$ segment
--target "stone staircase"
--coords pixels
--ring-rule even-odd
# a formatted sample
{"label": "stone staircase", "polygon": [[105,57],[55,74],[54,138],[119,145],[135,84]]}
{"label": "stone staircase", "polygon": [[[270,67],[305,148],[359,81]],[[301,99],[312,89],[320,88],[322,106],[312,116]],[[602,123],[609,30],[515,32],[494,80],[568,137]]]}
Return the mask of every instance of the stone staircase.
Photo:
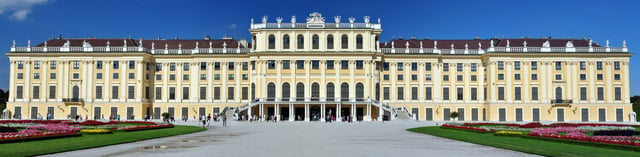
{"label": "stone staircase", "polygon": [[413,119],[412,116],[409,115],[408,111],[404,110],[397,110],[397,118],[395,119],[402,120],[411,120]]}

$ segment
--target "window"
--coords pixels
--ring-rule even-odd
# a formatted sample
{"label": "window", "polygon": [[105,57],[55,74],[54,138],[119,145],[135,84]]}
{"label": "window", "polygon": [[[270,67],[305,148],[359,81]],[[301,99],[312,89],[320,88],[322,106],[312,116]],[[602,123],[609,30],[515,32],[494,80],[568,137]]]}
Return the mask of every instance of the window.
{"label": "window", "polygon": [[449,63],[443,63],[443,71],[446,71],[444,72],[449,71]]}
{"label": "window", "polygon": [[161,100],[162,98],[162,87],[155,87],[155,99],[157,100]]}
{"label": "window", "polygon": [[134,99],[135,89],[135,87],[133,86],[128,86],[128,99]]}
{"label": "window", "polygon": [[285,34],[283,37],[283,46],[282,44],[283,49],[289,49],[290,47],[290,38],[288,34]]}
{"label": "window", "polygon": [[23,86],[16,86],[16,99],[23,99]]}
{"label": "window", "polygon": [[404,75],[400,74],[398,75],[397,76],[397,80],[404,80],[403,77],[403,76]]}
{"label": "window", "polygon": [[119,61],[113,61],[112,64],[113,69],[119,69]]}
{"label": "window", "polygon": [[112,86],[112,91],[111,96],[112,94],[112,99],[118,99],[119,90],[119,86]]}
{"label": "window", "polygon": [[214,70],[218,71],[219,69],[220,71],[221,64],[220,66],[220,62],[214,62]]}
{"label": "window", "polygon": [[616,101],[618,101],[622,100],[621,97],[621,87],[615,87],[614,90],[614,95],[615,93],[614,97]]}
{"label": "window", "polygon": [[356,69],[361,70],[359,69],[363,69],[363,61],[361,60],[356,60]]}
{"label": "window", "polygon": [[[311,100],[314,101],[318,101],[320,96],[320,88],[318,83],[313,83],[311,86]],[[356,86],[356,99],[361,100],[363,96],[363,90],[360,90],[364,88],[359,88],[357,87],[362,87],[362,84],[360,83],[359,82]],[[361,93],[362,95],[360,95]]]}
{"label": "window", "polygon": [[383,80],[389,80],[390,78],[389,79],[389,74],[384,74],[383,76]]}
{"label": "window", "polygon": [[411,64],[411,70],[413,71],[417,71],[418,67],[418,64],[414,62],[412,63]]}
{"label": "window", "polygon": [[303,35],[298,35],[297,38],[297,49],[303,49],[304,47],[304,39]]}
{"label": "window", "polygon": [[214,100],[220,100],[220,87],[214,87]]}
{"label": "window", "polygon": [[514,74],[514,79],[517,80],[521,80],[521,75],[519,74]]}
{"label": "window", "polygon": [[539,75],[535,74],[531,74],[531,80],[538,80],[538,77],[537,76]]}
{"label": "window", "polygon": [[449,75],[443,75],[443,81],[449,81]]}
{"label": "window", "polygon": [[383,65],[383,71],[389,71],[389,68],[390,66],[388,62],[384,62]]}
{"label": "window", "polygon": [[135,77],[135,73],[129,73],[128,75],[128,79],[134,79]]}
{"label": "window", "polygon": [[50,79],[56,79],[57,78],[56,73],[50,73]]}
{"label": "window", "polygon": [[521,61],[514,61],[514,70],[520,70],[521,69],[520,62]]}
{"label": "window", "polygon": [[383,99],[385,100],[389,100],[390,98],[390,88],[388,87],[383,87]]}
{"label": "window", "polygon": [[418,75],[416,74],[412,74],[411,76],[411,80],[415,81],[416,80],[418,79]]}
{"label": "window", "polygon": [[447,87],[443,87],[443,92],[442,90],[443,96],[443,100],[449,100],[449,88]]}
{"label": "window", "polygon": [[18,68],[19,69],[23,69],[24,67],[24,62],[23,61],[19,61],[17,62]]}
{"label": "window", "polygon": [[169,76],[169,80],[176,80],[176,78],[175,74],[170,74]]}
{"label": "window", "polygon": [[504,87],[498,87],[498,100],[505,100],[504,97]]}
{"label": "window", "polygon": [[319,69],[319,61],[317,60],[313,60],[311,61],[312,65],[312,69],[316,70]]}
{"label": "window", "polygon": [[319,39],[318,35],[315,35],[315,33],[312,37],[312,49],[319,49]]}
{"label": "window", "polygon": [[24,75],[23,73],[17,73],[17,79],[23,79]]}
{"label": "window", "polygon": [[597,100],[601,101],[604,100],[604,88],[602,87],[597,87]]}
{"label": "window", "polygon": [[214,74],[214,80],[220,80],[220,74]]}
{"label": "window", "polygon": [[[56,64],[57,66],[56,61],[50,61],[50,68],[52,69],[56,69]],[[100,60],[99,62],[101,62]]]}
{"label": "window", "polygon": [[614,80],[621,80],[621,78],[620,74],[614,74]]}
{"label": "window", "polygon": [[[72,76],[73,79],[79,79],[79,73],[73,73]],[[35,74],[34,73],[34,75],[35,75]],[[39,77],[39,76],[38,75],[38,77]]]}
{"label": "window", "polygon": [[471,63],[471,70],[472,72],[476,72],[477,70],[477,63]]}
{"label": "window", "polygon": [[342,60],[341,63],[341,70],[347,70],[349,65],[348,61],[346,60]]}
{"label": "window", "polygon": [[587,88],[585,87],[580,87],[580,100],[585,100],[586,102],[587,98]]}
{"label": "window", "polygon": [[175,87],[169,87],[169,100],[175,100]]}
{"label": "window", "polygon": [[346,35],[342,35],[341,38],[341,48],[344,49],[348,49],[348,36]]}
{"label": "window", "polygon": [[334,61],[332,60],[327,60],[326,63],[327,69],[334,69]]}
{"label": "window", "polygon": [[228,74],[228,80],[234,80],[235,76],[234,74]]}
{"label": "window", "polygon": [[514,95],[515,93],[514,97],[515,95],[515,100],[522,100],[521,95],[521,87],[515,87],[514,90]]}
{"label": "window", "polygon": [[597,74],[597,80],[603,80],[603,74]]}
{"label": "window", "polygon": [[531,87],[531,95],[532,93],[531,98],[533,100],[538,100],[538,87]]}
{"label": "window", "polygon": [[418,100],[418,87],[411,87],[412,90],[410,91],[412,92],[411,95],[411,99],[414,100]]}
{"label": "window", "polygon": [[332,36],[331,34],[327,36],[327,49],[333,49],[334,47],[334,41],[333,34]]}
{"label": "window", "polygon": [[39,99],[40,92],[39,89],[40,89],[39,86],[33,86],[33,94],[32,98],[35,99]]}
{"label": "window", "polygon": [[580,70],[586,70],[586,62],[585,61],[581,61],[579,62]]}
{"label": "window", "polygon": [[502,61],[498,61],[498,70],[504,70],[504,62]]}
{"label": "window", "polygon": [[297,67],[295,67],[299,70],[304,69],[304,61],[302,60],[298,60],[297,59],[296,64]]}
{"label": "window", "polygon": [[[49,86],[49,99],[55,99],[56,97],[56,86]],[[102,95],[101,92],[102,86],[98,86],[100,90],[100,95],[97,95],[96,98],[97,99],[102,99]],[[95,89],[98,90],[98,88]],[[99,96],[99,98],[97,97]]]}
{"label": "window", "polygon": [[404,100],[404,88],[402,87],[397,87],[397,100]]}
{"label": "window", "polygon": [[498,74],[498,80],[504,80],[504,74]]}
{"label": "window", "polygon": [[73,69],[79,69],[79,63],[80,65],[79,60],[78,62],[77,60],[73,62]]}
{"label": "window", "polygon": [[276,41],[275,40],[275,36],[273,35],[269,35],[268,38],[268,49],[275,49],[275,45]]}
{"label": "window", "polygon": [[200,80],[207,80],[207,75],[205,74],[200,74]]}
{"label": "window", "polygon": [[170,71],[175,71],[176,69],[176,63],[171,63],[169,64],[170,68]]}
{"label": "window", "polygon": [[189,87],[183,87],[182,91],[183,97],[182,95],[182,99],[187,100],[189,99]]}
{"label": "window", "polygon": [[463,81],[463,76],[461,75],[457,75],[456,77],[456,81]]}
{"label": "window", "polygon": [[562,80],[562,75],[560,74],[556,74],[555,76],[555,80]]}
{"label": "window", "polygon": [[[327,94],[326,92],[327,101],[334,101],[335,99],[335,88],[333,83],[328,83],[327,86],[326,90]],[[287,89],[289,88],[288,85],[289,84],[285,84],[287,85]],[[287,99],[289,95],[287,93]],[[283,95],[285,95],[284,92]],[[284,84],[283,87],[284,89]]]}
{"label": "window", "polygon": [[457,100],[463,100],[463,98],[464,94],[463,96],[464,91],[462,87],[460,87],[456,89],[457,96]]}
{"label": "window", "polygon": [[614,70],[620,70],[620,62],[616,61],[615,63],[614,61]]}
{"label": "window", "polygon": [[476,87],[472,87],[471,90],[471,100],[477,100],[477,88]]}
{"label": "window", "polygon": [[586,74],[580,74],[579,78],[580,76],[580,80],[586,80]]}
{"label": "window", "polygon": [[162,70],[162,63],[156,63],[156,67],[155,71],[157,72]]}
{"label": "window", "polygon": [[537,70],[537,61],[532,61],[531,64],[531,70]]}
{"label": "window", "polygon": [[356,49],[363,49],[363,39],[362,35],[358,34],[356,37]]}
{"label": "window", "polygon": [[242,80],[248,80],[248,74],[242,74]]}
{"label": "window", "polygon": [[205,100],[206,98],[206,87],[200,87],[199,94],[199,99],[201,100]]}
{"label": "window", "polygon": [[[296,101],[304,101],[305,97],[304,99],[304,91],[305,93],[304,84],[302,83],[298,83],[296,86]],[[348,94],[347,96],[342,98],[343,99],[348,99]],[[346,85],[346,83],[343,83],[343,88],[344,90],[344,85]]]}
{"label": "window", "polygon": [[103,78],[103,74],[101,73],[96,73],[96,78],[97,80],[101,80]]}
{"label": "window", "polygon": [[40,73],[34,73],[34,79],[40,79]]}
{"label": "window", "polygon": [[457,63],[456,66],[456,71],[458,72],[462,72],[463,70],[463,64],[461,63]]}
{"label": "window", "polygon": [[233,62],[228,62],[228,69],[229,71],[233,71],[235,68],[235,63]]}
{"label": "window", "polygon": [[34,61],[34,69],[40,69],[40,61]]}
{"label": "window", "polygon": [[425,77],[426,80],[432,80],[432,74],[426,74]]}
{"label": "window", "polygon": [[404,63],[402,62],[398,62],[397,65],[397,71],[403,71]]}
{"label": "window", "polygon": [[471,81],[477,81],[477,75],[471,75]]}
{"label": "window", "polygon": [[188,74],[184,74],[183,76],[183,80],[189,80],[189,75]]}
{"label": "window", "polygon": [[135,69],[135,61],[129,61],[128,64],[129,69]]}
{"label": "window", "polygon": [[597,70],[603,70],[603,66],[601,61],[597,61],[599,62],[596,62]]}
{"label": "window", "polygon": [[556,87],[555,91],[556,91],[555,95],[556,101],[560,101],[564,98],[562,96],[562,92],[563,92],[561,87]]}
{"label": "window", "polygon": [[555,61],[555,70],[562,70],[562,62],[557,61],[556,63]]}
{"label": "window", "polygon": [[242,70],[244,71],[248,70],[248,62],[242,62]]}
{"label": "window", "polygon": [[241,98],[243,100],[248,100],[248,87],[242,87],[241,90],[242,95]]}
{"label": "window", "polygon": [[200,70],[206,70],[207,67],[206,62],[200,62]]}
{"label": "window", "polygon": [[432,87],[426,87],[425,92],[426,96],[425,94],[425,99],[428,100],[432,100]]}
{"label": "window", "polygon": [[[284,60],[283,59],[282,64],[283,69],[290,69],[290,64],[291,64],[289,60]],[[273,65],[274,69],[275,67],[275,62]]]}
{"label": "window", "polygon": [[275,60],[269,60],[268,59],[267,64],[268,69],[275,69]]}

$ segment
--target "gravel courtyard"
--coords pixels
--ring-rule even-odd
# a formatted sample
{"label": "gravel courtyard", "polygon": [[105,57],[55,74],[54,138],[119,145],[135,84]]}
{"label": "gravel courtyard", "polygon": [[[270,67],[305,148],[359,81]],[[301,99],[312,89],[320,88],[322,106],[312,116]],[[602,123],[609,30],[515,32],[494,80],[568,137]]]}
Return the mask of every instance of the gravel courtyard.
{"label": "gravel courtyard", "polygon": [[[467,143],[421,134],[405,131],[409,128],[435,124],[435,122],[431,123],[408,121],[350,123],[336,122],[332,123],[316,122],[288,122],[268,123],[264,122],[254,123],[230,121],[227,127],[222,127],[219,122],[212,125],[209,130],[192,134],[142,141],[98,148],[46,155],[50,156],[133,156],[175,157],[198,156],[253,157],[275,156],[280,157],[309,156],[327,157],[380,156],[388,157],[399,156],[489,156],[493,157],[502,156],[533,156],[528,154],[507,150]],[[179,121],[178,125],[197,125],[196,121],[184,123]]]}

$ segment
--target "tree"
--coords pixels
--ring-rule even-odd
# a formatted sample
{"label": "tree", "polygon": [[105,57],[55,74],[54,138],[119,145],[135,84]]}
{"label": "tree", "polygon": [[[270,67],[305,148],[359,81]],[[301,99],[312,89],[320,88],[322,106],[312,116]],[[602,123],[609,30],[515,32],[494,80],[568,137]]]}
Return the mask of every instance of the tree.
{"label": "tree", "polygon": [[6,107],[6,102],[7,104],[9,94],[8,91],[6,93],[4,90],[0,89],[0,112],[2,112]]}
{"label": "tree", "polygon": [[170,114],[167,112],[165,112],[161,114],[164,119],[164,121],[169,122]]}
{"label": "tree", "polygon": [[459,114],[456,112],[451,112],[450,115],[451,118],[455,121],[455,120],[458,116]]}
{"label": "tree", "polygon": [[[638,114],[640,113],[640,95],[638,95],[631,97],[630,100],[633,105],[633,108],[632,106],[634,113],[635,111],[637,115]],[[636,116],[636,120],[639,121],[640,121],[640,117],[638,116]]]}

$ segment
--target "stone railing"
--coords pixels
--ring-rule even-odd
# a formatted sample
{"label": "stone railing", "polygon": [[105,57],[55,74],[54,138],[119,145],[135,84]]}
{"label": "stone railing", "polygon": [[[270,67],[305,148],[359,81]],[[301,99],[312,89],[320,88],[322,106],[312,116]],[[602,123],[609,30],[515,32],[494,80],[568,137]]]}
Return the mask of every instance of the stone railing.
{"label": "stone railing", "polygon": [[487,49],[445,49],[423,48],[382,48],[380,49],[382,53],[399,54],[472,54],[497,53],[501,53],[505,52],[510,53],[529,53],[544,52],[567,53],[581,52],[606,53],[610,52],[617,53],[628,53],[628,47],[491,47]]}
{"label": "stone railing", "polygon": [[340,28],[349,29],[381,29],[381,24],[377,23],[255,23],[250,25],[250,29],[316,29],[320,28],[329,29],[336,29]]}
{"label": "stone railing", "polygon": [[408,54],[482,54],[486,53],[484,49],[444,49],[424,48],[381,48],[381,52],[383,53],[387,53]]}
{"label": "stone railing", "polygon": [[31,53],[59,52],[73,53],[92,52],[115,52],[120,53],[127,52],[136,53],[140,52],[154,54],[214,54],[237,53],[249,53],[251,48],[209,48],[187,49],[149,49],[142,47],[12,47],[10,52]]}

